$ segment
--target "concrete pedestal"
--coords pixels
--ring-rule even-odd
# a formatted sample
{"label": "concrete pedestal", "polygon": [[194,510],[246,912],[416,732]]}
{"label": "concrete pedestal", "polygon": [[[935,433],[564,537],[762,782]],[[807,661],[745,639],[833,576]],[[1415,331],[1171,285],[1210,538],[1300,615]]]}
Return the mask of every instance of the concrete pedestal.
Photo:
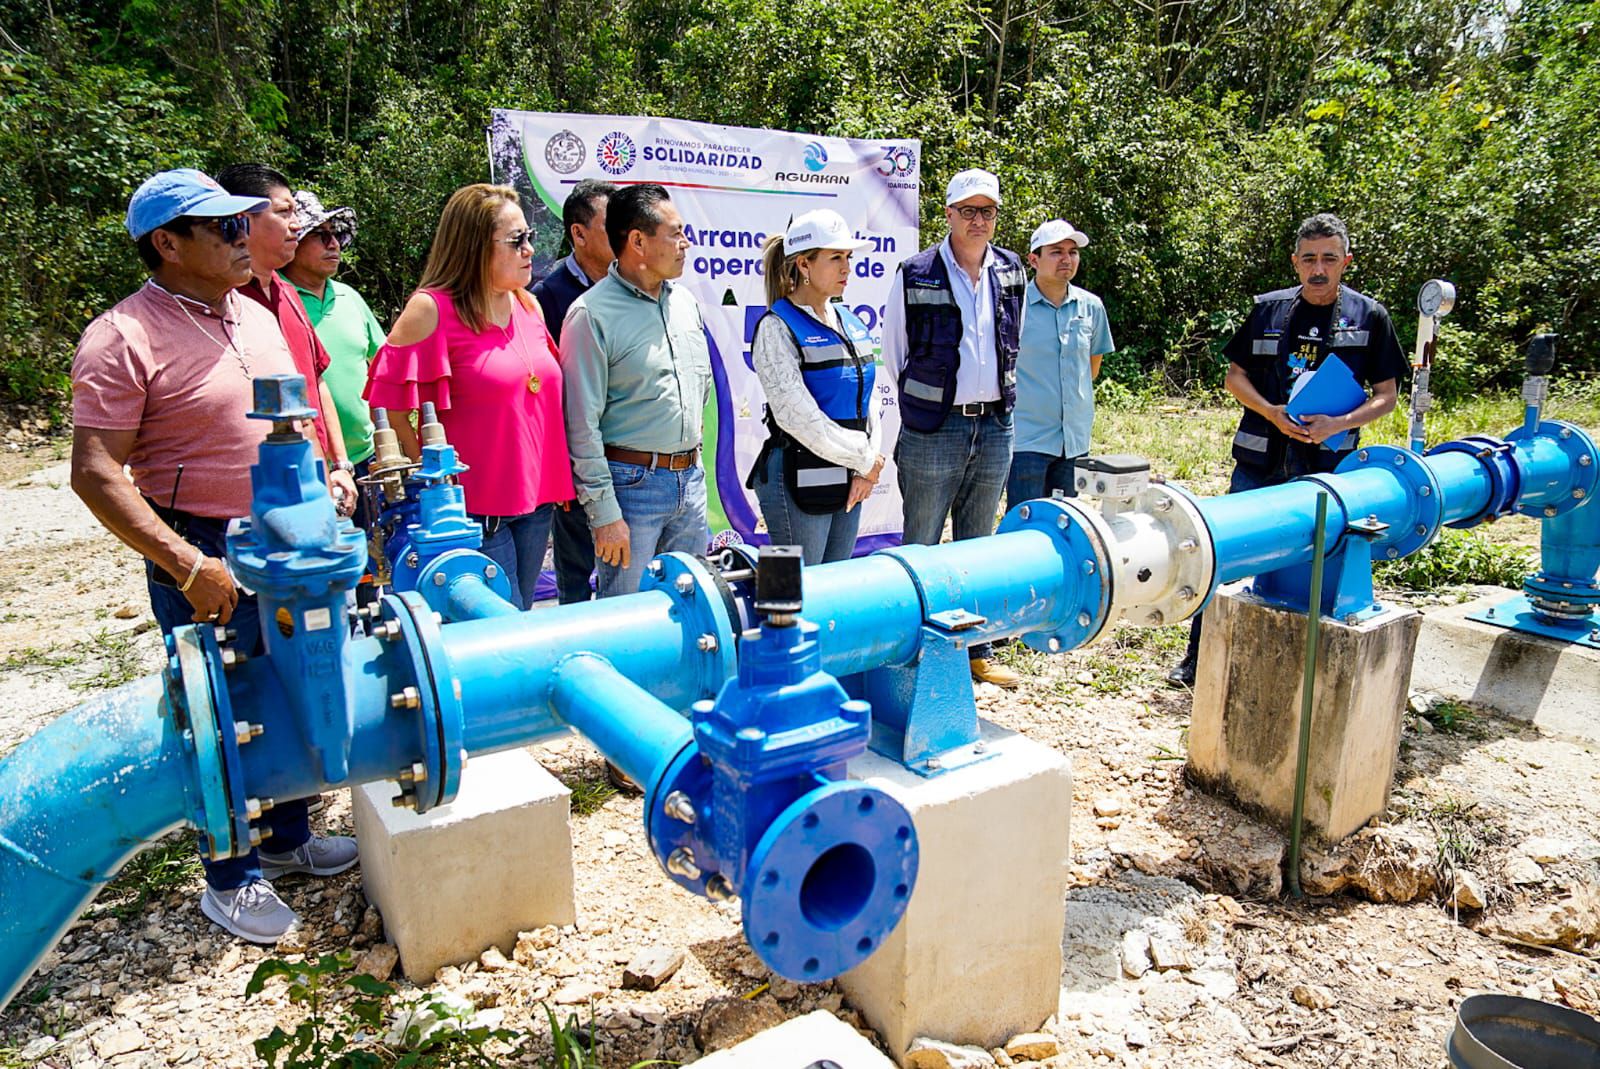
{"label": "concrete pedestal", "polygon": [[[1265,605],[1237,589],[1220,591],[1207,610],[1195,686],[1187,771],[1191,781],[1287,828],[1292,816],[1307,620],[1304,615]],[[1392,609],[1354,627],[1323,617],[1304,813],[1311,833],[1328,841],[1341,840],[1384,810],[1392,783],[1420,621],[1415,609]]]}
{"label": "concrete pedestal", "polygon": [[921,847],[917,883],[903,920],[868,961],[839,978],[842,990],[899,1061],[917,1036],[991,1048],[1019,1033],[1037,1030],[1058,1008],[1069,851],[1068,830],[1072,799],[1070,766],[1062,754],[980,720],[984,758],[927,780],[873,753],[851,763],[851,774],[890,793],[911,811]]}
{"label": "concrete pedestal", "polygon": [[789,1020],[726,1049],[711,1054],[693,1063],[703,1069],[770,1069],[787,1066],[797,1068],[831,1064],[841,1069],[893,1069],[893,1063],[856,1030],[825,1011],[817,1010],[807,1015]]}
{"label": "concrete pedestal", "polygon": [[422,815],[390,804],[400,789],[392,780],[367,784],[353,789],[353,808],[365,894],[382,915],[386,936],[398,949],[405,974],[416,984],[428,983],[440,967],[472,960],[493,944],[509,955],[521,930],[576,921],[572,845],[568,822],[570,792],[523,749],[473,758],[464,771],[456,800]]}
{"label": "concrete pedestal", "polygon": [[1547,733],[1600,743],[1600,651],[1467,618],[1509,598],[1504,590],[1467,603],[1424,610],[1412,683],[1414,689],[1485,706],[1502,715],[1531,723]]}

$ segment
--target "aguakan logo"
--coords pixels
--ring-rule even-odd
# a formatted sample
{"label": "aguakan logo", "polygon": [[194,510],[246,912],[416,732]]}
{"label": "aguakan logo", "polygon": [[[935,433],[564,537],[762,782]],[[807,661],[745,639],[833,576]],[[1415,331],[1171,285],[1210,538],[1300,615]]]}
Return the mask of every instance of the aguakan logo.
{"label": "aguakan logo", "polygon": [[596,146],[596,159],[602,169],[611,175],[621,175],[630,170],[636,160],[637,152],[633,141],[625,133],[614,131],[602,137]]}
{"label": "aguakan logo", "polygon": [[909,146],[883,146],[884,155],[877,165],[878,173],[886,177],[906,177],[915,172],[917,161],[915,152]]}
{"label": "aguakan logo", "polygon": [[573,131],[563,130],[549,138],[545,147],[545,158],[548,166],[557,173],[570,174],[576,171],[582,166],[585,156],[585,144]]}
{"label": "aguakan logo", "polygon": [[807,170],[814,172],[822,172],[828,164],[828,154],[824,145],[814,141],[806,144],[803,153],[803,163]]}

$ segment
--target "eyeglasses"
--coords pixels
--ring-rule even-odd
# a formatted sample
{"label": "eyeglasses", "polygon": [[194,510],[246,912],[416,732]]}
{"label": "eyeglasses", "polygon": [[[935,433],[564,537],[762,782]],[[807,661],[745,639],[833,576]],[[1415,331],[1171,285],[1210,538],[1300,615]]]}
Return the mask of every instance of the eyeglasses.
{"label": "eyeglasses", "polygon": [[518,250],[525,245],[531,250],[533,246],[533,235],[531,230],[525,229],[513,233],[504,239],[496,239],[496,243],[506,245],[514,250]]}
{"label": "eyeglasses", "polygon": [[998,212],[998,206],[991,205],[989,206],[964,206],[956,209],[959,216],[966,221],[971,221],[978,218],[988,221],[994,220]]}
{"label": "eyeglasses", "polygon": [[233,216],[214,218],[205,220],[203,224],[206,228],[214,231],[225,244],[233,244],[242,236],[247,236],[250,232],[250,220],[248,215],[243,213]]}

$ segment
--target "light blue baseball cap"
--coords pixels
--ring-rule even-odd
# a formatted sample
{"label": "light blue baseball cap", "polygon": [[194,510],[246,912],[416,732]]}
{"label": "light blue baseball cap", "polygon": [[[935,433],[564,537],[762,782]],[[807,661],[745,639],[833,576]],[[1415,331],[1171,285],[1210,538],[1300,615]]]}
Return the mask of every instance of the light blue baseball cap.
{"label": "light blue baseball cap", "polygon": [[129,199],[125,223],[128,232],[136,240],[181,216],[222,217],[262,211],[270,205],[267,199],[231,195],[214,179],[198,170],[185,168],[161,172],[146,180]]}

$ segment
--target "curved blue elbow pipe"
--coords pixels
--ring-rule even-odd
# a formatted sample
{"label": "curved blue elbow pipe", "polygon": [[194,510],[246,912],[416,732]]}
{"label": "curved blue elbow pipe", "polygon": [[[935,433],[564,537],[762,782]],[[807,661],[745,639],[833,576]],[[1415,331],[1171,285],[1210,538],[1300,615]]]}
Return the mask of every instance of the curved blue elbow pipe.
{"label": "curved blue elbow pipe", "polygon": [[187,822],[196,804],[190,793],[192,760],[166,704],[161,677],[151,676],[98,696],[62,715],[25,741],[0,764],[0,986],[0,1006],[7,1004],[39,961],[96,894],[136,852]]}

